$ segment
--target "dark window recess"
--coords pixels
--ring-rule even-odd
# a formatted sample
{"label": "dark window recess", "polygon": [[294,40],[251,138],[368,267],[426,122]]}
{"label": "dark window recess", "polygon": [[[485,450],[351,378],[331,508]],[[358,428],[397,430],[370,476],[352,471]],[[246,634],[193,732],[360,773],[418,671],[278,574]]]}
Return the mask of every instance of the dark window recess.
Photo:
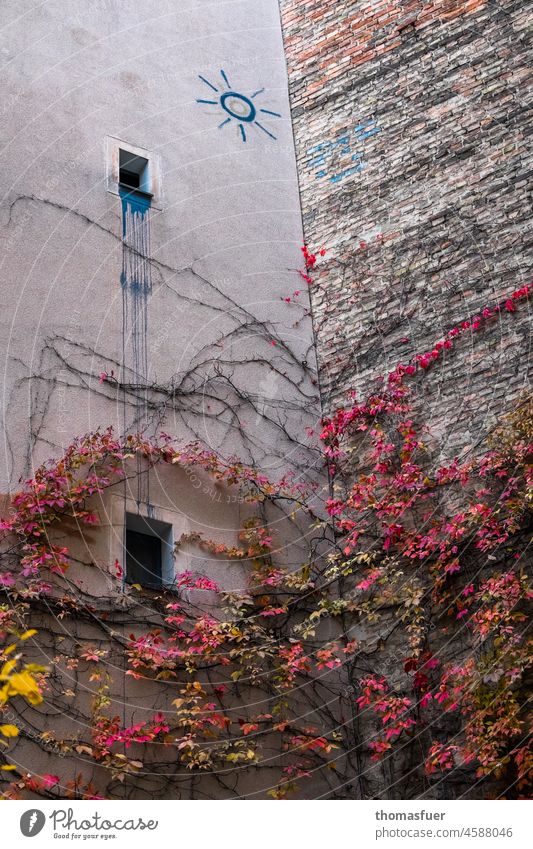
{"label": "dark window recess", "polygon": [[137,583],[143,586],[157,588],[162,587],[162,543],[159,537],[154,536],[127,529],[126,534],[126,581],[131,584]]}
{"label": "dark window recess", "polygon": [[136,190],[151,196],[150,185],[149,160],[145,158],[129,152],[123,149],[119,149],[119,184],[129,189]]}
{"label": "dark window recess", "polygon": [[140,185],[140,174],[130,171],[124,168],[120,168],[119,181],[122,185],[136,189],[139,189]]}

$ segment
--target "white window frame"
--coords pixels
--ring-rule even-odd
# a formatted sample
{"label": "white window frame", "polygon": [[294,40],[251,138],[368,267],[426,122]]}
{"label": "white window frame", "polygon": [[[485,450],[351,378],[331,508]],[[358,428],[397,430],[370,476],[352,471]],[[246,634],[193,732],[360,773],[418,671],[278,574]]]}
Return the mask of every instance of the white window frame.
{"label": "white window frame", "polygon": [[137,156],[147,160],[146,172],[144,178],[144,183],[141,191],[151,196],[151,207],[162,209],[161,173],[160,157],[152,152],[115,137],[107,136],[105,146],[106,180],[107,191],[118,196],[120,185],[119,181],[120,161],[120,150],[125,151],[133,157]]}

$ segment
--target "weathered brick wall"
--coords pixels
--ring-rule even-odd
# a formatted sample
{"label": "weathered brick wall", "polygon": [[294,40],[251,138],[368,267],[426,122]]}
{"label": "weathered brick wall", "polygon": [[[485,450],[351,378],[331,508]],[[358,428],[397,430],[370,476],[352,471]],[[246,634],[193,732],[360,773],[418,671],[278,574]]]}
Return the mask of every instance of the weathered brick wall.
{"label": "weathered brick wall", "polygon": [[[419,352],[425,352],[452,327],[529,283],[528,262],[532,241],[527,189],[531,157],[527,145],[528,85],[526,28],[528,12],[523,0],[434,0],[402,3],[397,0],[280,0],[288,67],[306,243],[313,249],[325,246],[328,250],[311,287],[325,413],[344,403],[349,388],[365,397],[375,378]],[[527,303],[512,313],[504,311],[476,333],[467,334],[429,370],[413,379],[421,422],[428,424],[444,456],[473,450],[497,417],[511,406],[528,380],[530,318]],[[480,784],[469,770],[455,770],[453,775],[430,785],[419,764],[420,754],[404,746],[385,766],[372,764],[364,747],[371,729],[362,716],[355,726],[359,789],[344,792],[377,798],[475,798],[500,792]],[[401,687],[403,635],[398,630],[375,662],[375,669]],[[438,632],[431,637],[432,649],[444,664],[457,662],[468,650],[468,640]],[[438,723],[430,729],[435,740],[443,729]],[[363,626],[363,636],[370,640],[371,626]],[[396,612],[390,611],[391,633]]]}
{"label": "weathered brick wall", "polygon": [[[325,409],[341,404],[349,387],[364,395],[371,378],[429,346],[454,324],[529,282],[526,265],[531,242],[528,203],[527,103],[528,87],[526,23],[529,13],[524,0],[399,2],[395,0],[281,0],[306,240],[311,247],[326,246],[330,258],[312,289]],[[446,436],[450,452],[472,443],[525,384],[528,352],[528,307],[465,339],[432,371],[431,378],[420,382],[430,422]]]}

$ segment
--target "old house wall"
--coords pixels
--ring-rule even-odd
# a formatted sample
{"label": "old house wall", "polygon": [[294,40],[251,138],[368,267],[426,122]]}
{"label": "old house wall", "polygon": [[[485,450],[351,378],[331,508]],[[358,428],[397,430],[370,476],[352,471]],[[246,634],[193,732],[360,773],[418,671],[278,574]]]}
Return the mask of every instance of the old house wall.
{"label": "old house wall", "polygon": [[[398,2],[394,0],[280,0],[299,175],[305,240],[311,251],[328,250],[312,271],[310,288],[316,334],[322,397],[326,415],[349,402],[352,390],[360,402],[381,385],[378,381],[397,365],[429,351],[455,326],[470,321],[459,343],[409,381],[416,420],[432,461],[475,455],[500,415],[512,408],[530,381],[531,341],[528,302],[519,310],[503,306],[515,291],[529,283],[531,242],[529,180],[531,165],[527,118],[531,94],[527,61],[527,8],[518,0],[497,3],[456,0]],[[494,783],[481,784],[471,769],[462,767],[434,782],[425,775],[418,747],[404,744],[381,764],[371,761],[368,743],[377,732],[363,710],[353,724],[359,783],[345,792],[372,798],[466,798],[500,793]],[[410,693],[405,671],[406,633],[399,621],[401,611],[391,605],[378,625],[363,621],[358,631],[362,667],[384,676],[399,693]],[[443,620],[435,627],[436,608],[425,607],[429,647],[443,665],[457,663],[474,652],[468,632]],[[473,331],[472,318],[501,303],[502,310]],[[451,729],[435,721],[426,731],[434,740]],[[475,575],[489,574],[496,564],[487,561]],[[353,482],[353,469],[349,471],[338,492]],[[365,457],[366,441],[355,455]]]}
{"label": "old house wall", "polygon": [[[174,3],[53,0],[38,10],[9,1],[3,48],[8,71],[2,116],[7,143],[2,153],[0,218],[4,300],[0,326],[5,386],[3,396],[4,458],[1,492],[6,501],[43,458],[59,454],[77,433],[112,424],[119,433],[136,429],[204,440],[210,447],[240,454],[275,478],[291,467],[301,480],[315,479],[322,460],[305,431],[318,419],[317,375],[307,292],[288,305],[283,298],[301,287],[301,204],[306,242],[329,250],[310,286],[324,406],[330,412],[352,388],[363,396],[375,376],[431,345],[452,326],[525,284],[529,236],[526,207],[524,11],[519,2],[443,0],[405,3],[281,0],[283,42],[277,2],[261,0],[196,4],[176,10]],[[55,665],[52,696],[45,709],[23,709],[18,763],[53,772],[57,748],[42,752],[42,722],[87,738],[86,718],[96,687],[84,665],[69,669],[68,659],[104,639],[109,614],[118,617],[118,636],[155,624],[146,602],[124,591],[113,565],[123,543],[125,509],[172,523],[177,538],[183,530],[202,528],[231,540],[247,511],[239,503],[214,499],[209,487],[191,496],[191,478],[140,474],[101,506],[101,527],[75,539],[72,582],[99,605],[97,623],[89,613],[52,617],[44,606],[34,624],[42,635],[36,654]],[[524,386],[528,354],[527,309],[493,322],[443,359],[419,388],[426,421],[450,455],[472,445]],[[401,775],[419,769],[420,761],[398,761],[387,776],[361,756],[368,729],[355,721],[346,764],[354,783],[320,771],[302,791],[309,796],[420,795],[417,775],[405,786]],[[152,772],[113,789],[118,796],[264,795],[276,778],[258,772],[222,786],[209,778],[176,781],[163,751]],[[113,680],[111,699],[124,725],[169,702],[171,686],[129,680],[117,642],[108,660]],[[116,140],[149,156],[158,181],[149,209],[129,204],[116,187]],[[237,587],[242,574],[188,550],[179,562]],[[232,107],[246,117],[260,103],[260,121],[244,121],[221,104],[230,84],[239,95]],[[371,659],[380,635],[364,627],[357,635]],[[82,750],[78,762],[65,759],[62,780],[88,767]],[[392,676],[401,664],[394,651],[384,662]],[[98,788],[108,780],[90,761]],[[292,543],[291,533],[280,524],[280,538]],[[446,795],[443,783],[426,795]],[[171,774],[162,791],[158,776]]]}
{"label": "old house wall", "polygon": [[[4,296],[2,316],[4,467],[2,491],[7,491],[40,460],[61,451],[74,435],[111,424],[119,431],[164,428],[179,439],[200,435],[211,447],[240,452],[280,475],[280,456],[308,461],[304,424],[316,418],[317,392],[313,379],[312,334],[304,303],[290,311],[281,298],[290,289],[300,263],[301,224],[285,65],[277,3],[247,0],[235,3],[192,4],[178,11],[172,3],[54,1],[39,9],[6,3],[2,50],[6,60],[0,217]],[[129,208],[116,183],[120,143],[149,157],[156,192],[147,211]],[[283,411],[272,413],[272,400],[283,398]],[[113,377],[100,383],[102,372]]]}
{"label": "old house wall", "polygon": [[[528,283],[528,256],[531,249],[528,184],[532,153],[527,145],[528,74],[526,54],[527,8],[514,0],[494,4],[445,0],[430,2],[282,0],[281,5],[306,242],[314,249],[325,245],[329,252],[311,289],[324,403],[327,411],[342,403],[351,388],[364,397],[374,378],[419,352],[425,352],[454,325],[479,313]],[[427,422],[444,438],[449,455],[474,442],[527,383],[527,362],[530,349],[527,308],[511,320],[494,321],[481,333],[473,333],[437,367],[421,389]]]}
{"label": "old house wall", "polygon": [[[0,489],[8,498],[44,459],[59,456],[75,436],[112,425],[118,434],[140,430],[152,437],[165,430],[180,442],[196,439],[227,456],[237,453],[276,480],[292,467],[303,480],[314,477],[321,459],[304,429],[318,418],[316,363],[307,301],[289,310],[282,299],[298,277],[302,233],[286,71],[277,2],[250,0],[234,3],[193,4],[177,11],[174,4],[103,0],[71,2],[56,0],[39,9],[6,3],[3,51],[6,61],[1,181],[0,246],[4,292],[0,331],[3,372],[2,414],[3,456]],[[120,197],[117,182],[120,144],[149,158],[155,193],[146,210]],[[155,511],[148,475],[140,475],[130,495],[140,512]],[[187,521],[188,493],[197,483],[188,479],[172,484],[184,519],[176,522],[175,537]],[[235,531],[241,525],[240,504],[233,504]]]}
{"label": "old house wall", "polygon": [[[75,436],[111,425],[118,434],[140,430],[150,438],[164,431],[180,442],[198,439],[226,456],[238,454],[275,480],[292,468],[296,481],[316,480],[321,474],[321,456],[304,428],[315,424],[319,414],[315,356],[307,293],[290,309],[282,299],[300,280],[302,229],[279,6],[272,0],[178,4],[129,0],[53,0],[40,7],[8,1],[3,7],[2,53],[5,63],[0,182],[0,253],[4,285],[0,330],[3,376],[1,493],[8,516],[10,497],[45,458],[59,457]],[[73,557],[69,586],[93,612],[70,609],[64,616],[45,604],[34,615],[40,637],[31,643],[32,658],[55,669],[44,707],[22,706],[14,762],[39,774],[56,770],[58,749],[53,742],[43,751],[43,722],[55,739],[73,735],[88,742],[87,720],[98,685],[76,663],[85,646],[105,646],[109,617],[115,616],[118,635],[138,634],[156,622],[146,600],[125,588],[113,561],[123,564],[125,510],[172,524],[175,540],[192,529],[234,545],[248,509],[239,499],[213,489],[212,484],[173,468],[163,474],[137,469],[127,487],[115,489],[99,510],[99,527],[61,529]],[[111,707],[126,725],[169,703],[173,689],[126,678],[122,645],[110,638]],[[152,199],[126,197],[117,184],[120,145],[150,162]],[[241,588],[247,579],[240,570],[194,552],[178,556],[175,569],[212,574],[224,588]],[[159,785],[149,775],[118,794],[195,796],[195,780]],[[108,778],[81,756],[61,762],[62,783],[87,769],[102,791]],[[273,517],[282,560],[292,535]],[[273,779],[248,779],[248,792],[265,793]]]}

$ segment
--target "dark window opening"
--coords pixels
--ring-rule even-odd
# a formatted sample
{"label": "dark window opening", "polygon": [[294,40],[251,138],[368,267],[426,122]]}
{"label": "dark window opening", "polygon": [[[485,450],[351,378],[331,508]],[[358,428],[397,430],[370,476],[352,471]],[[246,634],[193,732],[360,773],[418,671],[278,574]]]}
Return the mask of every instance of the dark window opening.
{"label": "dark window opening", "polygon": [[119,149],[119,184],[127,188],[139,191],[151,196],[149,160],[144,157],[132,153],[123,149]]}
{"label": "dark window opening", "polygon": [[140,174],[130,171],[126,169],[122,168],[120,171],[120,175],[119,180],[122,185],[136,189],[140,188]]}
{"label": "dark window opening", "polygon": [[132,584],[138,583],[142,586],[157,588],[162,587],[162,552],[161,539],[158,537],[126,529],[126,582]]}
{"label": "dark window opening", "polygon": [[174,579],[174,553],[172,525],[150,517],[132,513],[125,513],[125,536],[124,540],[125,548],[125,581],[130,584],[138,584],[145,587],[158,588],[167,587],[171,585]]}

